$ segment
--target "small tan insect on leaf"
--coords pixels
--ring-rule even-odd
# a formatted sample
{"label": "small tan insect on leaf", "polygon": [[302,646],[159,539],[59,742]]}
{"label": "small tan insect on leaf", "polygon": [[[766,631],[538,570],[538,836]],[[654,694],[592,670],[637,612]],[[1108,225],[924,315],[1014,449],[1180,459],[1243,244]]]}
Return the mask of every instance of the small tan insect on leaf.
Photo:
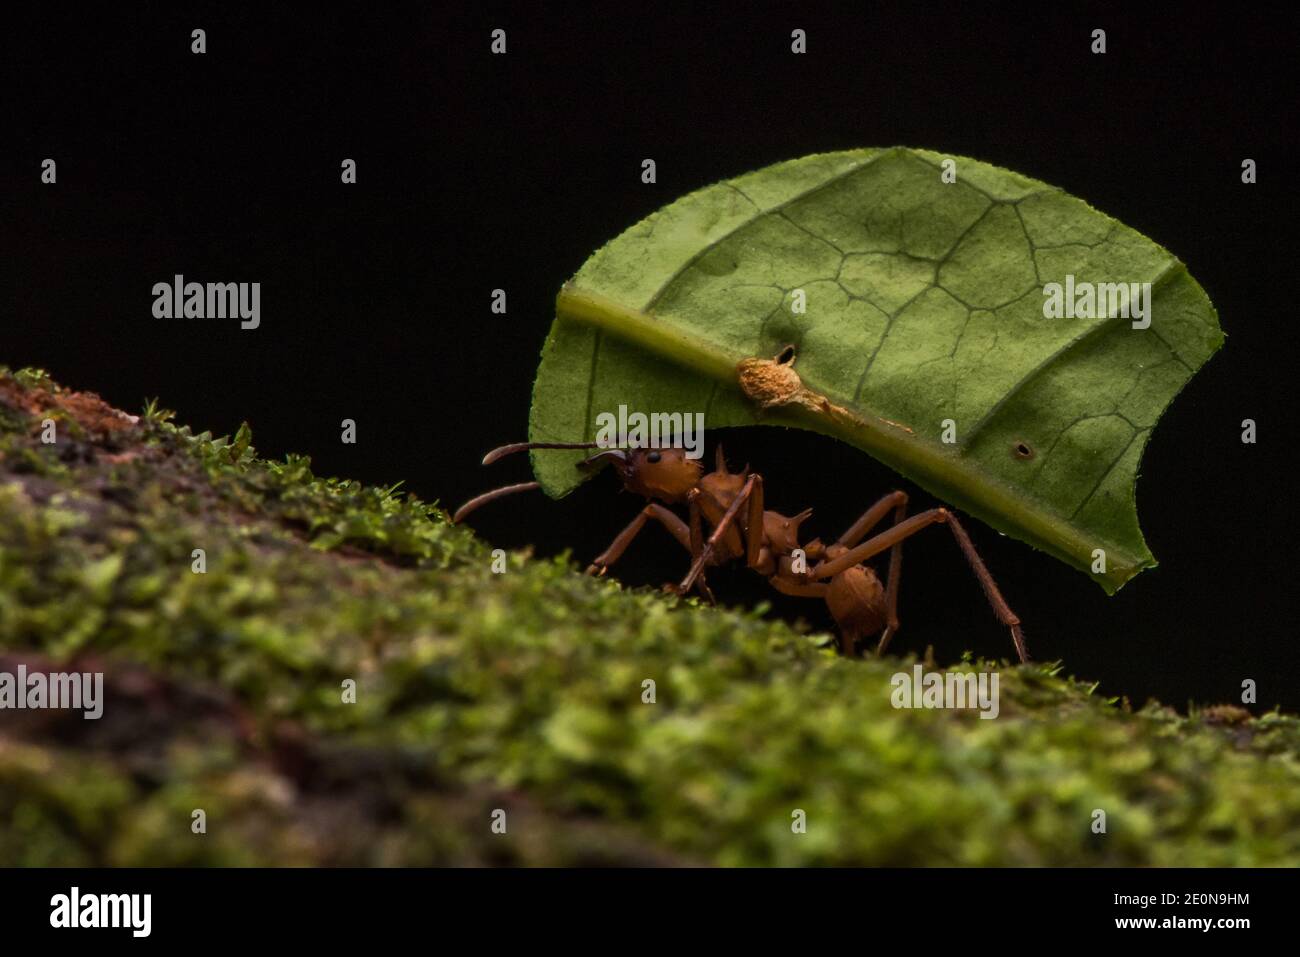
{"label": "small tan insect on leaf", "polygon": [[[825,396],[804,386],[799,374],[794,368],[795,348],[787,344],[773,359],[745,358],[737,364],[738,383],[743,393],[763,409],[793,405],[802,406],[827,417],[850,423],[862,423],[861,417],[842,406],[834,404]],[[914,436],[914,430],[902,423],[878,416],[880,422]]]}
{"label": "small tan insect on leaf", "polygon": [[737,365],[738,382],[745,395],[764,409],[790,405],[798,405],[828,416],[849,420],[856,419],[855,415],[843,407],[830,402],[827,397],[804,386],[798,372],[794,369],[795,347],[787,344],[773,359],[763,359],[752,357],[741,360]]}
{"label": "small tan insect on leaf", "polygon": [[746,396],[763,408],[771,408],[794,403],[805,404],[809,391],[804,388],[800,375],[793,367],[793,347],[787,347],[777,357],[770,359],[748,358],[741,360],[737,365],[739,384]]}

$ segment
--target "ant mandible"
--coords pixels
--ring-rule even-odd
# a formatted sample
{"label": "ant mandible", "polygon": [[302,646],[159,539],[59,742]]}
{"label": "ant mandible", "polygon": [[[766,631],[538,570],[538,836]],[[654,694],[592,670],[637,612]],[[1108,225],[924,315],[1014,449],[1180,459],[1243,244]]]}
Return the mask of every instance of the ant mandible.
{"label": "ant mandible", "polygon": [[[615,563],[651,519],[660,523],[691,555],[692,565],[680,584],[665,589],[684,596],[697,587],[709,602],[714,599],[704,576],[707,568],[742,559],[781,593],[824,600],[841,633],[841,651],[847,656],[855,654],[860,643],[878,634],[877,654],[883,654],[899,627],[897,608],[903,540],[936,523],[948,526],[1001,624],[1009,628],[1020,661],[1029,660],[1018,616],[1011,610],[954,512],[941,506],[907,517],[908,496],[902,491],[890,492],[869,508],[833,544],[825,545],[818,539],[799,545],[799,527],[811,514],[811,508],[791,517],[764,508],[763,478],[747,468],[739,473],[729,472],[721,446],[716,447],[715,470],[706,474],[700,461],[686,456],[684,448],[605,448],[577,464],[586,470],[610,462],[627,490],[650,501],[586,570],[601,576]],[[457,524],[480,506],[504,496],[540,488],[536,481],[502,487],[475,497],[460,507],[452,518]],[[516,443],[490,451],[482,461],[487,466],[512,453],[534,449],[598,449],[593,443]],[[889,550],[889,571],[884,585],[865,561]],[[666,506],[687,504],[689,524]],[[871,537],[866,537],[892,513],[893,525]],[[706,521],[712,532],[703,536]],[[795,562],[800,548],[803,561]]]}

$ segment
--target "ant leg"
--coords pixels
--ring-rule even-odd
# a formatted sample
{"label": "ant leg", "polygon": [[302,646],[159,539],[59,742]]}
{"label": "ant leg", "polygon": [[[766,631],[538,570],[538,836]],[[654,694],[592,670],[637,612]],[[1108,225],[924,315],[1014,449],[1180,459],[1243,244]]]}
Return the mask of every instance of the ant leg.
{"label": "ant leg", "polygon": [[1021,663],[1026,662],[1029,658],[1020,624],[1020,620],[1009,607],[962,525],[953,514],[948,513],[947,523],[974,573],[979,581],[994,612],[1001,622],[1010,629]]}
{"label": "ant leg", "polygon": [[908,501],[908,496],[903,491],[895,491],[884,496],[872,506],[837,540],[837,544],[848,547],[856,546],[885,516],[891,508],[895,510],[895,522],[901,519]]}
{"label": "ant leg", "polygon": [[[689,544],[688,548],[693,562],[701,555],[704,547],[703,524],[702,515],[698,500],[701,493],[696,489],[692,489],[688,496],[690,522],[689,527]],[[707,583],[705,572],[701,571],[697,583],[706,600],[711,604],[717,603]],[[664,591],[675,592],[675,586],[667,584]]]}
{"label": "ant leg", "polygon": [[[882,655],[901,625],[898,618],[898,598],[901,584],[902,540],[891,547],[886,590],[886,626],[881,635],[877,649],[877,654]],[[908,495],[900,491],[895,491],[881,500],[886,507],[892,502],[894,506],[894,525],[898,525],[905,520],[907,513]]]}
{"label": "ant leg", "polygon": [[764,488],[762,476],[756,474],[750,479],[752,486],[748,500],[748,508],[746,526],[744,530],[746,549],[746,563],[752,569],[757,569],[760,561],[761,551],[765,542],[764,521]]}
{"label": "ant leg", "polygon": [[717,524],[694,561],[686,576],[675,590],[680,594],[687,594],[712,556],[717,543],[732,525],[741,507],[749,498],[756,484],[762,482],[758,475],[751,475]]}
{"label": "ant leg", "polygon": [[[901,523],[906,518],[908,495],[901,491],[895,491],[884,496],[870,508],[837,540],[837,544],[848,547],[854,546],[881,521],[892,507],[894,511],[894,525]],[[876,653],[882,655],[899,627],[897,611],[899,590],[901,581],[902,540],[891,546],[886,592],[886,626],[881,636]]]}
{"label": "ant leg", "polygon": [[905,520],[832,560],[821,562],[809,572],[809,577],[817,580],[829,578],[893,546],[924,528],[936,523],[947,523],[974,574],[979,581],[994,612],[1002,624],[1009,628],[1021,662],[1029,660],[1019,619],[1010,609],[962,526],[946,508],[936,508],[918,514]]}
{"label": "ant leg", "polygon": [[684,548],[691,551],[691,539],[689,530],[681,518],[663,506],[652,502],[644,508],[614,540],[608,548],[598,556],[587,569],[588,574],[603,575],[609,566],[615,563],[623,554],[634,538],[640,533],[651,518],[663,525]]}
{"label": "ant leg", "polygon": [[690,522],[689,527],[689,549],[693,562],[701,553],[704,546],[702,515],[698,502],[700,493],[698,489],[692,489],[688,495],[689,515]]}
{"label": "ant leg", "polygon": [[[894,508],[894,526],[899,524],[906,518],[908,497],[903,491],[895,491],[885,496],[863,515],[841,538],[838,543],[850,547],[858,543],[881,519],[890,508]],[[886,591],[887,620],[877,652],[882,653],[899,627],[897,612],[898,596],[901,582],[902,540],[891,546]]]}
{"label": "ant leg", "polygon": [[[886,591],[886,627],[882,633],[877,652],[881,656],[900,625],[898,614],[898,598],[901,584],[902,542],[900,541],[891,548]],[[905,520],[907,512],[907,498],[905,494],[897,493],[903,497],[895,507],[894,524],[898,525]]]}

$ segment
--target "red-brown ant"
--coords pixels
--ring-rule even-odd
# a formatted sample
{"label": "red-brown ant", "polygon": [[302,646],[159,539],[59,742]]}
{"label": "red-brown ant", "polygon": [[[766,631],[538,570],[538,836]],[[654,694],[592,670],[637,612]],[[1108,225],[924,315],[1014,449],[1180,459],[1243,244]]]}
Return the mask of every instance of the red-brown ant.
{"label": "red-brown ant", "polygon": [[[767,578],[775,589],[787,595],[824,599],[840,630],[843,654],[854,655],[860,642],[879,634],[877,653],[883,653],[899,627],[897,608],[903,540],[935,523],[948,526],[1001,623],[1009,628],[1021,662],[1029,660],[1018,617],[1012,612],[955,514],[946,508],[935,508],[907,517],[907,494],[895,490],[877,501],[830,546],[816,539],[801,546],[798,540],[799,527],[811,514],[811,509],[790,517],[764,508],[763,477],[748,470],[730,473],[719,445],[713,472],[704,473],[702,464],[677,447],[604,449],[579,463],[581,469],[610,462],[626,489],[650,501],[586,571],[603,576],[651,519],[660,523],[692,556],[691,568],[679,584],[666,589],[684,595],[696,587],[712,602],[705,569],[743,558],[748,566]],[[458,523],[483,504],[506,495],[539,488],[538,482],[525,482],[487,492],[463,504],[452,519]],[[492,450],[482,461],[486,466],[513,452],[534,449],[594,449],[597,443],[519,443]],[[863,562],[887,550],[890,554],[886,585]],[[689,510],[689,524],[667,507],[685,503]],[[892,512],[891,527],[863,541]],[[704,523],[713,530],[704,538]]]}

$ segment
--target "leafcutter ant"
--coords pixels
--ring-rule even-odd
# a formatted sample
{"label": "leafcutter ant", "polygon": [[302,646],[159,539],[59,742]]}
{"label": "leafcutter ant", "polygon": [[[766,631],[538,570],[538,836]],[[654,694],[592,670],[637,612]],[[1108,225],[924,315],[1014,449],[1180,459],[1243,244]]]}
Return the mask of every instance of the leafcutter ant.
{"label": "leafcutter ant", "polygon": [[[875,650],[881,655],[899,629],[898,604],[903,541],[925,528],[946,524],[983,590],[995,615],[1010,631],[1020,661],[1029,660],[1018,616],[1010,609],[958,518],[943,506],[907,516],[908,495],[896,490],[879,499],[831,545],[816,539],[800,545],[799,527],[811,514],[811,508],[791,517],[764,508],[764,481],[758,473],[729,471],[720,445],[716,449],[714,471],[705,473],[701,461],[687,457],[683,448],[604,448],[577,464],[586,470],[610,463],[625,489],[650,501],[586,571],[603,576],[651,520],[659,523],[691,554],[691,567],[679,584],[664,587],[682,596],[697,588],[710,601],[714,600],[705,577],[706,569],[741,559],[784,595],[824,599],[840,631],[842,653],[852,656],[865,641],[879,634]],[[480,506],[505,496],[540,488],[536,481],[502,487],[475,497],[460,507],[452,519],[458,523]],[[497,448],[483,458],[487,466],[510,454],[531,449],[598,449],[594,443],[518,443]],[[889,568],[885,584],[865,561],[889,551]],[[668,506],[688,506],[689,520],[685,521]],[[891,514],[892,525],[872,534]]]}

